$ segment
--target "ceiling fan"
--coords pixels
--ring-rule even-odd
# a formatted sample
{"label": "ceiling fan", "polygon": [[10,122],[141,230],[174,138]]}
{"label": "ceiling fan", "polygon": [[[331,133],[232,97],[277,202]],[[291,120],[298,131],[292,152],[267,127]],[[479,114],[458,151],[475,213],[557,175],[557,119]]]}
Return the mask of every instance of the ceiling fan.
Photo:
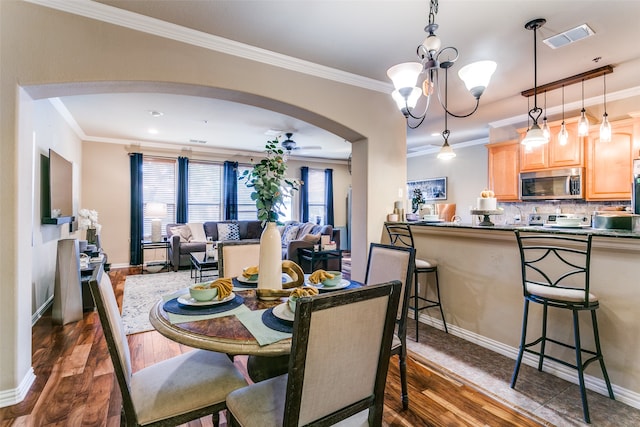
{"label": "ceiling fan", "polygon": [[293,150],[299,150],[316,149],[320,149],[323,147],[317,146],[309,146],[299,147],[295,141],[291,139],[293,135],[293,133],[287,133],[285,134],[286,138],[281,144],[283,148],[289,152]]}

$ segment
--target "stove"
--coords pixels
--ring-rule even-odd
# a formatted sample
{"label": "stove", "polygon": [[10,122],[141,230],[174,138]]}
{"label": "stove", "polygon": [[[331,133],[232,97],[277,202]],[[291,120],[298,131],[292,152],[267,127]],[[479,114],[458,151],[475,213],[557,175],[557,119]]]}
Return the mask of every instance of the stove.
{"label": "stove", "polygon": [[[528,216],[528,222],[527,222],[529,226],[536,226],[551,225],[556,224],[557,218],[569,217],[571,215],[563,214],[537,213],[529,213]],[[590,219],[586,216],[581,218],[581,223],[586,225],[590,224]]]}

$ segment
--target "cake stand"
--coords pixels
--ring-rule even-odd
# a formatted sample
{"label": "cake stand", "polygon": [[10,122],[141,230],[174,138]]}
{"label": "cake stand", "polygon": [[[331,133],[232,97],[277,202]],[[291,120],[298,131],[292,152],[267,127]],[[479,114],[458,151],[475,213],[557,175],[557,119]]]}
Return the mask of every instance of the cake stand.
{"label": "cake stand", "polygon": [[502,215],[504,211],[500,210],[473,210],[473,209],[470,211],[471,215],[481,215],[483,216],[483,220],[477,225],[481,226],[495,226],[493,225],[495,224],[490,221],[490,215]]}

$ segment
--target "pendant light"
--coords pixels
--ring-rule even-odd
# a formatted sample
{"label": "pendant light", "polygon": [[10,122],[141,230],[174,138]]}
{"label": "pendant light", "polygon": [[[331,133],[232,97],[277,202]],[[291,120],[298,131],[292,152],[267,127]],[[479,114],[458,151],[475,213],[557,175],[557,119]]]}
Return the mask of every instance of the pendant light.
{"label": "pendant light", "polygon": [[529,30],[533,30],[534,36],[534,98],[534,108],[528,111],[529,117],[534,121],[531,127],[527,132],[521,143],[527,147],[535,147],[549,142],[545,137],[542,130],[538,124],[537,121],[543,110],[537,106],[537,66],[536,35],[537,29],[541,27],[546,23],[545,19],[540,18],[527,22],[524,27]]}
{"label": "pendant light", "polygon": [[453,151],[448,142],[448,138],[451,132],[448,129],[448,108],[447,110],[448,102],[448,86],[447,82],[448,76],[447,69],[445,69],[445,95],[444,100],[445,122],[445,129],[442,134],[444,141],[443,145],[440,151],[437,156],[438,159],[445,160],[449,160],[457,156]]}
{"label": "pendant light", "polygon": [[546,111],[547,109],[547,91],[545,91],[544,94],[544,112],[542,130],[544,135],[548,142],[550,140],[551,134],[550,128],[547,121]]}
{"label": "pendant light", "polygon": [[560,131],[558,135],[558,140],[559,144],[563,146],[567,144],[569,135],[568,134],[565,123],[564,112],[564,85],[562,85],[562,120],[561,127]]}
{"label": "pendant light", "polygon": [[578,122],[578,136],[584,137],[588,134],[590,124],[588,119],[586,116],[586,112],[584,106],[584,78],[582,81],[582,105],[581,114],[580,118]]}
{"label": "pendant light", "polygon": [[600,142],[611,142],[611,126],[608,120],[608,115],[606,111],[606,73],[603,74],[604,90],[604,110],[603,119],[600,128]]}

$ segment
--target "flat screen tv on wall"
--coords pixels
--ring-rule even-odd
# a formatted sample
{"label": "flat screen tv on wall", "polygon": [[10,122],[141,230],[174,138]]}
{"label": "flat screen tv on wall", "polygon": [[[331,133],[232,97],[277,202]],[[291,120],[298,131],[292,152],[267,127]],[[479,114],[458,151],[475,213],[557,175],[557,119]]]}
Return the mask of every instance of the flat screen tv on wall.
{"label": "flat screen tv on wall", "polygon": [[49,157],[41,156],[41,161],[42,167],[41,171],[42,191],[42,222],[48,224],[57,224],[71,222],[73,219],[73,164],[62,156],[49,148]]}

